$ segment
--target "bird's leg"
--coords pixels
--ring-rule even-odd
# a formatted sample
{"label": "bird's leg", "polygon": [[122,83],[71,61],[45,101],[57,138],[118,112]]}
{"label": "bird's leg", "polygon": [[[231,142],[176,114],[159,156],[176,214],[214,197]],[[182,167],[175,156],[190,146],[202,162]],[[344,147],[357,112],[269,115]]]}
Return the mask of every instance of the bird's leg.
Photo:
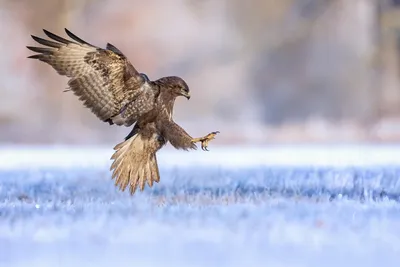
{"label": "bird's leg", "polygon": [[197,138],[193,138],[192,141],[193,143],[200,142],[201,142],[201,146],[202,150],[207,151],[208,151],[207,146],[208,146],[208,142],[214,139],[217,134],[221,132],[217,131],[214,131],[216,132],[212,132],[207,135],[203,137]]}

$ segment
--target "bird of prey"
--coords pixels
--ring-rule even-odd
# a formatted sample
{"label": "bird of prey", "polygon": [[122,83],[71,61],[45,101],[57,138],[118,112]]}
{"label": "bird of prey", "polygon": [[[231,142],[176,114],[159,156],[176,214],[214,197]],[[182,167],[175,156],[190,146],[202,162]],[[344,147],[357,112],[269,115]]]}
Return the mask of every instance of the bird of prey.
{"label": "bird of prey", "polygon": [[82,102],[84,106],[90,109],[99,119],[112,125],[124,126],[128,127],[133,126],[131,131],[122,142],[116,145],[111,159],[113,160],[110,170],[116,186],[123,191],[129,186],[130,195],[133,195],[138,187],[143,191],[146,183],[152,188],[154,182],[160,182],[160,177],[156,154],[167,142],[177,149],[189,150],[197,148],[195,143],[200,142],[202,150],[207,150],[208,142],[214,139],[218,131],[212,132],[201,138],[192,138],[185,130],[175,123],[172,117],[175,100],[179,95],[191,99],[188,85],[182,78],[174,76],[164,77],[152,82],[144,73],[139,73],[122,52],[110,43],[106,43],[106,48],[101,48],[84,41],[66,28],[65,33],[72,39],[70,40],[58,36],[46,30],[43,31],[49,40],[31,35],[34,40],[45,47],[39,47],[27,46],[28,49],[37,53],[27,58],[37,59],[50,65],[60,75],[68,77],[68,90],[72,91]]}

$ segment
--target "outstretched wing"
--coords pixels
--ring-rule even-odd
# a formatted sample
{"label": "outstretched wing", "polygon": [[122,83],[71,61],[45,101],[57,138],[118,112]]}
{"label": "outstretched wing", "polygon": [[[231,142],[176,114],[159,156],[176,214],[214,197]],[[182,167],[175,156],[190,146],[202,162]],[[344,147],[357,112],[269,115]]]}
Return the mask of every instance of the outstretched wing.
{"label": "outstretched wing", "polygon": [[[73,92],[83,103],[87,107],[100,119],[111,123],[113,117],[117,116],[125,109],[127,104],[133,104],[135,99],[145,91],[150,89],[147,87],[143,87],[145,80],[136,70],[123,54],[115,47],[108,43],[106,49],[103,49],[90,44],[73,34],[69,30],[65,29],[66,33],[73,40],[67,40],[48,31],[44,30],[44,32],[51,40],[47,40],[34,36],[31,37],[38,43],[47,47],[36,47],[28,46],[27,48],[40,54],[29,56],[29,58],[37,59],[50,65],[61,75],[69,77],[68,85]],[[120,124],[124,124],[123,120]]]}
{"label": "outstretched wing", "polygon": [[159,138],[155,128],[150,125],[152,124],[147,124],[145,129],[139,129],[135,127],[131,137],[125,141],[115,146],[115,152],[111,157],[114,161],[111,166],[110,170],[113,170],[112,178],[115,179],[115,185],[118,186],[123,192],[129,185],[130,193],[133,196],[138,186],[142,192],[143,191],[146,183],[152,188],[153,182],[160,182],[160,176],[157,163],[156,152],[165,144],[165,140],[163,138]]}
{"label": "outstretched wing", "polygon": [[160,120],[159,123],[159,128],[161,129],[161,133],[164,138],[165,138],[167,142],[168,140],[172,146],[177,149],[189,150],[190,149],[197,149],[197,146],[192,142],[193,138],[181,127],[172,120],[168,120],[166,119],[164,120]]}

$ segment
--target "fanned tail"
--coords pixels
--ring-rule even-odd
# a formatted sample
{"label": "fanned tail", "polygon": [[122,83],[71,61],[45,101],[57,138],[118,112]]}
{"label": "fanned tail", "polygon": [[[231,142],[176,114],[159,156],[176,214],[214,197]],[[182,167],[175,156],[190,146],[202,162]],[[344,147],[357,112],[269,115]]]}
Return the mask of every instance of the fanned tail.
{"label": "fanned tail", "polygon": [[113,170],[112,179],[115,179],[115,185],[119,187],[122,192],[129,186],[131,195],[133,195],[138,187],[143,192],[146,182],[150,188],[153,186],[153,182],[160,182],[160,177],[156,155],[157,150],[161,148],[162,144],[155,138],[148,139],[143,137],[140,133],[137,133],[125,141],[118,144],[114,147],[115,151],[111,158],[114,160],[109,170]]}

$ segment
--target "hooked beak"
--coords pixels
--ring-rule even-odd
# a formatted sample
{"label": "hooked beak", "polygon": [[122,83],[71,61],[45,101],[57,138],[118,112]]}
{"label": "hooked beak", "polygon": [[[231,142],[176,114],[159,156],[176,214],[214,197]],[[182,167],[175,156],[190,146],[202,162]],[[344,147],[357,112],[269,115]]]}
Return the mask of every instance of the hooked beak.
{"label": "hooked beak", "polygon": [[189,92],[182,91],[181,94],[181,95],[185,97],[189,100],[190,98],[191,97]]}

